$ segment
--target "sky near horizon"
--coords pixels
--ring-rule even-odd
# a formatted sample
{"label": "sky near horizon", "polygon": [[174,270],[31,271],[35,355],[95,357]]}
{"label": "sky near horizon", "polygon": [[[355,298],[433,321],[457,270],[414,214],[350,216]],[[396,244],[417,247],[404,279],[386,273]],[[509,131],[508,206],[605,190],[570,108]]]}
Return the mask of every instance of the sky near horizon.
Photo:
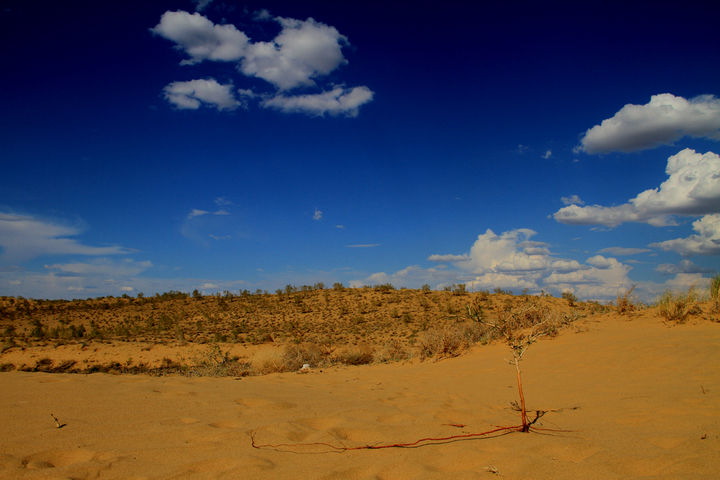
{"label": "sky near horizon", "polygon": [[4,75],[0,79],[0,295],[66,299],[200,290],[204,293],[277,290],[289,285],[392,285],[410,288],[464,283],[473,290],[572,292],[582,299],[611,300],[634,284],[641,299],[651,301],[664,290],[703,285],[720,270],[720,45],[716,17],[706,2],[651,3],[526,5],[520,2],[448,2],[439,7],[420,8],[385,2],[83,1],[50,5],[34,0],[2,2],[0,29]]}

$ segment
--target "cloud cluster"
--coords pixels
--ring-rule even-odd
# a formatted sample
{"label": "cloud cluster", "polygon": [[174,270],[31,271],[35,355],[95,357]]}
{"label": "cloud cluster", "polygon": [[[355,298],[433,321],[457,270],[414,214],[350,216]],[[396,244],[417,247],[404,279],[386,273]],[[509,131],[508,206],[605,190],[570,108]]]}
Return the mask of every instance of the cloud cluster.
{"label": "cloud cluster", "polygon": [[617,226],[625,222],[645,222],[655,226],[675,225],[671,215],[683,215],[696,216],[715,213],[720,213],[720,156],[712,152],[701,154],[691,149],[686,149],[668,158],[666,172],[670,177],[657,188],[645,191],[624,204],[611,207],[570,205],[561,209],[552,216],[559,222],[568,224]]}
{"label": "cloud cluster", "polygon": [[468,289],[493,289],[497,287],[516,291],[526,289],[536,292],[542,289],[559,294],[565,291],[571,291],[582,298],[601,299],[614,299],[618,291],[633,284],[628,277],[631,267],[620,262],[614,258],[607,258],[601,255],[592,256],[582,263],[575,260],[554,258],[546,243],[529,240],[537,233],[529,229],[516,229],[497,235],[491,229],[479,235],[467,254],[430,255],[428,261],[450,263],[454,268],[443,265],[426,269],[416,266],[409,267],[393,274],[376,273],[363,280],[354,281],[354,285],[390,283],[395,285],[418,286],[426,283],[439,287],[457,283],[465,283]]}
{"label": "cloud cluster", "polygon": [[0,246],[2,250],[0,261],[3,265],[17,265],[25,261],[42,256],[55,255],[77,255],[100,256],[131,253],[129,250],[118,246],[100,247],[87,246],[75,239],[67,238],[77,236],[84,232],[82,228],[58,224],[29,216],[0,213]]}
{"label": "cloud cluster", "polygon": [[720,214],[713,214],[704,216],[693,223],[693,229],[698,233],[685,238],[681,238],[649,244],[650,247],[657,248],[667,251],[675,251],[683,256],[704,255],[720,255]]}
{"label": "cloud cluster", "polygon": [[667,93],[652,96],[650,102],[644,105],[627,104],[612,117],[586,131],[577,150],[592,154],[598,154],[616,151],[625,152],[638,151],[672,143],[685,136],[704,137],[720,141],[720,100],[712,95],[702,95],[689,100]]}
{"label": "cloud cluster", "polygon": [[[252,42],[246,34],[232,25],[217,25],[198,12],[192,14],[183,11],[169,12],[163,14],[158,25],[149,30],[154,34],[174,42],[176,49],[185,53],[189,58],[182,60],[180,65],[195,65],[204,61],[235,62],[239,72],[246,76],[262,79],[274,86],[276,90],[273,95],[262,95],[261,106],[288,112],[298,112],[314,115],[339,115],[356,116],[360,106],[372,100],[373,92],[367,87],[345,88],[338,85],[329,90],[311,94],[288,94],[290,90],[317,86],[317,80],[326,76],[347,62],[341,49],[348,44],[347,39],[335,28],[309,18],[304,21],[288,18],[272,17],[265,10],[254,17],[256,21],[273,20],[281,26],[281,32],[270,42]],[[236,97],[232,85],[222,85],[213,79],[175,82],[165,87],[164,97],[178,109],[196,109],[203,105],[212,106],[220,110],[233,110],[244,103]],[[256,96],[246,90],[239,90],[240,96],[250,98]]]}

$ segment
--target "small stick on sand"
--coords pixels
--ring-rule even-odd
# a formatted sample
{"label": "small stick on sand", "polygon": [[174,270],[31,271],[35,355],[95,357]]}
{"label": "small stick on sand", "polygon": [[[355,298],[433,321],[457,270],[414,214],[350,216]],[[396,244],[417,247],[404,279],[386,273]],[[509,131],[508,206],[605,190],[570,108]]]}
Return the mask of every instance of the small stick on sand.
{"label": "small stick on sand", "polygon": [[53,418],[56,423],[58,429],[62,427],[57,418],[52,414],[50,414],[52,418]]}

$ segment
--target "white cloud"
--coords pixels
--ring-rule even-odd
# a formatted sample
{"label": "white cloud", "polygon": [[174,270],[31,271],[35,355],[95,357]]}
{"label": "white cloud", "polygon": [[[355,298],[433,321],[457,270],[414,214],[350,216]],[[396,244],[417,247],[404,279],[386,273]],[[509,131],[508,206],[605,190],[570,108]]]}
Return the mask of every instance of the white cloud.
{"label": "white cloud", "polygon": [[325,76],[346,62],[341,50],[347,39],[334,28],[309,18],[305,21],[288,18],[276,17],[283,29],[271,42],[257,42],[248,46],[240,65],[240,70],[243,74],[264,79],[283,91],[302,86],[311,86],[316,84],[313,78]]}
{"label": "white cloud", "polygon": [[687,259],[685,259],[676,264],[660,264],[656,269],[656,271],[664,275],[676,274],[681,273],[685,274],[706,273],[713,273],[714,269],[700,267],[696,265],[691,261]]}
{"label": "white cloud", "polygon": [[226,198],[227,197],[218,197],[214,202],[215,204],[219,206],[226,205],[234,205],[234,203]]}
{"label": "white cloud", "polygon": [[433,254],[428,257],[427,261],[442,262],[452,262],[450,263],[458,262],[462,262],[470,260],[470,256],[466,254],[460,255],[455,255],[449,254],[443,255]]}
{"label": "white cloud", "polygon": [[290,96],[280,94],[262,101],[262,107],[273,108],[288,113],[304,113],[317,116],[322,116],[326,113],[334,116],[341,115],[352,117],[357,116],[359,107],[372,100],[374,93],[366,87],[356,87],[352,89],[348,89],[337,87],[332,90],[317,94],[298,95]]}
{"label": "white cloud", "polygon": [[585,262],[599,269],[607,269],[609,268],[614,264],[610,261],[615,259],[608,259],[601,255],[597,255],[587,259]]}
{"label": "white cloud", "polygon": [[321,220],[322,218],[322,212],[316,209],[315,209],[313,217],[313,220]]}
{"label": "white cloud", "polygon": [[353,245],[346,245],[347,248],[371,248],[379,246],[381,244],[357,244]]}
{"label": "white cloud", "polygon": [[613,255],[619,256],[626,255],[633,255],[647,252],[651,251],[649,249],[639,248],[634,248],[612,247],[602,249],[597,253],[609,253]]}
{"label": "white cloud", "polygon": [[691,149],[686,149],[668,158],[666,172],[670,177],[658,188],[644,191],[624,204],[611,207],[570,205],[559,210],[553,216],[559,223],[589,225],[598,224],[613,227],[625,222],[645,222],[655,226],[664,226],[677,224],[668,216],[673,215],[700,215],[720,212],[720,156],[712,152],[701,154]]}
{"label": "white cloud", "polygon": [[[280,17],[272,18],[267,9],[254,13],[254,21],[274,20],[283,28],[274,39],[268,42],[251,42],[248,36],[231,25],[217,25],[197,12],[193,14],[181,11],[163,13],[159,24],[150,31],[176,43],[175,48],[186,53],[190,58],[182,61],[181,65],[192,65],[206,60],[215,61],[235,62],[239,72],[246,76],[260,78],[272,84],[279,92],[274,95],[257,95],[249,90],[237,90],[242,97],[263,97],[262,106],[286,112],[298,112],[321,116],[325,114],[356,116],[360,106],[372,100],[373,92],[364,86],[347,89],[337,86],[323,93],[287,96],[286,92],[299,87],[315,87],[318,79],[326,76],[347,62],[341,49],[348,44],[347,38],[339,33],[337,29],[310,18],[304,21]],[[179,109],[198,109],[204,102],[221,110],[232,110],[245,104],[236,98],[230,85],[221,85],[212,79],[187,82],[175,82],[165,87],[165,98]]]}
{"label": "white cloud", "polygon": [[552,156],[552,152],[551,150],[547,150],[541,157],[544,159],[548,159]]}
{"label": "white cloud", "polygon": [[190,59],[181,61],[181,65],[192,65],[206,60],[215,61],[238,61],[244,56],[249,40],[247,36],[232,25],[215,25],[206,17],[197,12],[193,14],[182,11],[173,12],[167,11],[161,16],[160,23],[150,30],[153,33],[176,43],[176,49],[181,50],[190,56]]}
{"label": "white cloud", "polygon": [[205,211],[197,209],[193,209],[188,216],[188,219],[191,219],[195,217],[206,215],[230,215],[228,211],[223,210],[219,210],[215,212],[213,212]]}
{"label": "white cloud", "polygon": [[193,80],[185,82],[174,82],[164,87],[163,91],[165,99],[179,109],[198,109],[203,105],[214,107],[221,111],[225,110],[230,111],[245,105],[237,100],[233,92],[233,84],[220,85],[215,79],[205,79]]}
{"label": "white cloud", "polygon": [[336,225],[336,228],[342,229],[346,228],[342,225]]}
{"label": "white cloud", "polygon": [[644,105],[627,104],[611,118],[587,130],[578,149],[590,154],[617,151],[628,152],[657,147],[662,144],[669,144],[685,136],[704,137],[720,141],[720,100],[712,95],[702,95],[689,100],[667,93],[652,96],[650,102]]}
{"label": "white cloud", "polygon": [[138,262],[128,259],[119,263],[105,258],[101,258],[89,263],[81,262],[62,264],[45,265],[44,268],[49,271],[56,277],[75,277],[84,279],[88,277],[103,277],[106,282],[109,279],[126,278],[135,276],[153,266],[151,261]]}
{"label": "white cloud", "polygon": [[58,224],[28,216],[17,215],[0,213],[0,246],[3,250],[0,260],[4,264],[18,264],[24,261],[47,255],[78,255],[99,256],[121,254],[126,254],[131,251],[118,246],[102,247],[95,247],[84,245],[76,240],[68,238],[82,234],[83,229],[75,227]]}
{"label": "white cloud", "polygon": [[571,205],[575,204],[579,205],[583,205],[586,203],[580,199],[578,195],[573,195],[569,197],[562,197],[561,200],[562,201],[564,205]]}
{"label": "white cloud", "polygon": [[657,248],[667,251],[671,250],[681,254],[682,256],[703,255],[720,255],[720,214],[714,214],[710,215],[706,215],[693,223],[693,229],[699,234],[686,237],[649,244],[650,247]]}

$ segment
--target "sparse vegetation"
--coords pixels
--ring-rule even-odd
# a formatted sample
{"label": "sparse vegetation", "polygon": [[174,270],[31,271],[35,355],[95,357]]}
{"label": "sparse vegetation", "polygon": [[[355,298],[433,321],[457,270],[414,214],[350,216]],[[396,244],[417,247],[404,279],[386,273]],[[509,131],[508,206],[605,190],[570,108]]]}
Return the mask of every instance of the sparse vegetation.
{"label": "sparse vegetation", "polygon": [[[483,289],[471,294],[460,283],[435,292],[427,286],[419,290],[397,289],[390,284],[359,288],[347,288],[337,282],[330,290],[319,282],[312,286],[287,286],[273,294],[262,291],[203,295],[197,290],[190,295],[174,291],[146,296],[60,301],[0,297],[0,363],[21,351],[49,345],[82,345],[84,349],[94,343],[128,342],[143,345],[165,344],[209,349],[206,353],[187,361],[168,360],[160,366],[118,361],[100,364],[31,361],[11,367],[24,371],[73,372],[111,371],[118,373],[173,373],[195,375],[244,375],[277,371],[295,371],[307,363],[315,368],[341,363],[350,365],[459,355],[472,345],[495,341],[503,331],[552,337],[580,316],[606,313],[613,310],[622,313],[635,312],[639,305],[634,296],[634,287],[619,293],[616,305],[603,305],[593,301],[579,302],[572,292],[563,292],[564,303],[549,296],[511,296],[510,292],[497,288],[494,295]],[[685,294],[666,292],[656,304],[658,315],[679,324],[698,311],[700,296],[696,288]],[[708,296],[712,303],[711,308],[719,311],[720,274],[712,279]],[[244,360],[228,356],[235,343],[248,349]]]}
{"label": "sparse vegetation", "polygon": [[689,315],[701,313],[697,304],[700,300],[700,296],[697,287],[693,286],[686,292],[674,292],[670,290],[665,291],[658,300],[657,305],[659,309],[659,313],[666,319],[678,323],[684,323]]}

